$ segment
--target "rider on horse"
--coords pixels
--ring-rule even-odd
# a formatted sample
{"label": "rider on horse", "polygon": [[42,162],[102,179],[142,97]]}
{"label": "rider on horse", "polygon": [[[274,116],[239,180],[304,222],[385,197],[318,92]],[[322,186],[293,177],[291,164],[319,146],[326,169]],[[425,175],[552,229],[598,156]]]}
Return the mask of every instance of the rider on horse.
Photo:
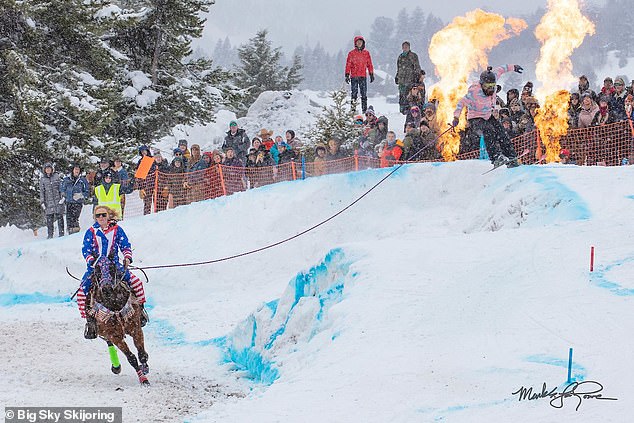
{"label": "rider on horse", "polygon": [[[99,205],[95,207],[94,212],[95,224],[86,231],[83,241],[82,253],[87,263],[87,270],[83,277],[77,297],[81,317],[87,319],[84,337],[88,339],[94,339],[97,335],[97,327],[96,320],[91,310],[91,300],[90,293],[94,268],[100,258],[106,257],[115,265],[116,271],[123,275],[122,280],[126,282],[135,296],[141,307],[141,326],[145,326],[148,320],[148,316],[144,309],[143,305],[146,301],[143,286],[139,278],[129,271],[128,267],[132,262],[132,252],[131,245],[126,234],[122,228],[117,225],[117,216],[115,211],[106,206]],[[119,262],[118,249],[122,251],[124,258],[123,265]],[[88,298],[88,314],[86,310],[86,304]]]}

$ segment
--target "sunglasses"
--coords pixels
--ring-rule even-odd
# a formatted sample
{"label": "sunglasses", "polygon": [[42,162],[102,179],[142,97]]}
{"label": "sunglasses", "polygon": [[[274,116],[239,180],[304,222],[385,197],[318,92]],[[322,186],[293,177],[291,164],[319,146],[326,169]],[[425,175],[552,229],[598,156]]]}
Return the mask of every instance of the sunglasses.
{"label": "sunglasses", "polygon": [[99,213],[95,214],[95,217],[98,218],[103,218],[108,216],[108,214],[106,213]]}
{"label": "sunglasses", "polygon": [[482,84],[482,87],[486,89],[490,89],[495,88],[497,84],[495,83],[486,83]]}
{"label": "sunglasses", "polygon": [[618,86],[624,86],[624,84],[620,83],[616,83],[613,85]]}
{"label": "sunglasses", "polygon": [[175,152],[175,156],[182,156],[182,153],[177,152],[176,154]]}

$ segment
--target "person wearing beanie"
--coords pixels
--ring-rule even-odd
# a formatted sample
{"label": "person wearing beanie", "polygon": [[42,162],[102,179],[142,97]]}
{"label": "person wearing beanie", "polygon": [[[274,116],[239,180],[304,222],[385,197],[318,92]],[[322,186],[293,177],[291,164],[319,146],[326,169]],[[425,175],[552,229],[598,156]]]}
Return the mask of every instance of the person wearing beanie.
{"label": "person wearing beanie", "polygon": [[365,113],[366,117],[364,124],[365,126],[370,128],[371,129],[376,127],[377,123],[377,117],[374,110],[373,106],[369,106]]}
{"label": "person wearing beanie", "polygon": [[287,130],[285,134],[286,142],[290,147],[296,154],[300,154],[303,147],[304,146],[302,142],[296,138],[296,133],[292,130]]}
{"label": "person wearing beanie", "polygon": [[599,105],[599,111],[594,117],[591,126],[598,126],[610,124],[616,122],[616,117],[613,111],[610,106],[611,101],[611,97],[607,95],[602,95],[599,100],[598,107]]}
{"label": "person wearing beanie", "polygon": [[184,158],[185,164],[187,166],[187,162],[191,159],[191,154],[188,148],[188,143],[186,139],[180,139],[178,143],[178,147],[182,152]]}
{"label": "person wearing beanie", "polygon": [[500,76],[507,72],[523,73],[523,69],[520,65],[514,64],[507,65],[494,68],[490,66],[480,75],[480,80],[470,86],[466,95],[458,101],[451,126],[455,128],[458,126],[463,110],[467,108],[467,119],[470,130],[474,133],[481,133],[484,137],[486,150],[494,166],[499,166],[505,164],[509,167],[519,166],[515,149],[498,120],[494,118],[492,112],[496,103],[497,95],[497,82]]}
{"label": "person wearing beanie", "polygon": [[245,161],[250,144],[250,139],[245,130],[240,128],[236,120],[232,120],[229,124],[229,130],[226,134],[223,145],[222,144],[222,149],[225,150],[229,147],[233,147],[236,155],[240,159]]}

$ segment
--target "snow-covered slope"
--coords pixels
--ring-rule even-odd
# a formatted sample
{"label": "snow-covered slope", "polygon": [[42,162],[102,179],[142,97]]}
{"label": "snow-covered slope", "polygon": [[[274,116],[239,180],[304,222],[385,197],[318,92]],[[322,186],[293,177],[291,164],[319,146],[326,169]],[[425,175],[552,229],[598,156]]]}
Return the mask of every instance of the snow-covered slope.
{"label": "snow-covered slope", "polygon": [[[6,361],[0,372],[0,402],[7,405],[107,405],[124,407],[124,421],[409,422],[543,421],[622,422],[634,405],[631,385],[634,369],[628,364],[633,351],[631,310],[634,297],[634,245],[631,227],[634,168],[522,167],[481,176],[488,162],[407,165],[348,212],[305,236],[262,253],[210,266],[149,271],[150,323],[146,329],[152,388],[142,392],[129,365],[119,376],[111,375],[104,342],[82,340],[83,323],[68,298],[76,287],[63,268],[81,274],[80,236],[24,243],[17,235],[13,245],[0,250],[0,352]],[[136,266],[192,262],[235,254],[288,237],[334,214],[379,180],[389,170],[383,169],[278,184],[145,217],[129,219],[122,224],[132,239]],[[576,412],[577,398],[566,399],[564,409],[551,408],[549,400],[521,401],[513,393],[522,386],[555,388],[565,383],[568,348],[573,347],[575,380],[602,382],[604,395],[619,401],[584,400]],[[596,272],[588,274],[589,245],[596,246]]]}

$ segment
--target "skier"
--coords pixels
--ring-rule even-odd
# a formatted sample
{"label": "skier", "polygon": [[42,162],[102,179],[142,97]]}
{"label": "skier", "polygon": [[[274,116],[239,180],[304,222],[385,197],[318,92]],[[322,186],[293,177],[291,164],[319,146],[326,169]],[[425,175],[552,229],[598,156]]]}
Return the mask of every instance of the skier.
{"label": "skier", "polygon": [[[95,224],[90,227],[84,235],[82,252],[87,264],[87,270],[84,275],[77,296],[78,307],[82,318],[87,319],[84,335],[86,339],[95,339],[97,335],[97,329],[96,320],[90,311],[91,305],[91,300],[89,295],[92,283],[91,277],[93,273],[95,265],[100,257],[106,256],[113,262],[119,272],[123,274],[122,278],[128,285],[140,304],[142,313],[141,318],[141,327],[146,325],[148,317],[143,305],[146,301],[143,286],[139,278],[127,270],[132,261],[132,248],[125,231],[117,225],[115,211],[106,206],[99,205],[94,208]],[[123,266],[119,261],[118,251],[123,252],[124,258]],[[88,311],[85,309],[88,302]]]}
{"label": "skier", "polygon": [[367,90],[366,69],[369,74],[370,82],[374,82],[374,70],[370,54],[365,48],[365,39],[361,36],[356,36],[354,39],[355,48],[348,53],[345,69],[345,79],[346,83],[351,83],[351,99],[352,107],[355,108],[359,89],[361,93],[361,102],[362,112],[365,113],[367,109]]}
{"label": "skier", "polygon": [[469,125],[469,130],[484,136],[487,153],[495,167],[506,163],[509,168],[519,166],[516,153],[504,129],[496,118],[491,114],[496,102],[496,95],[497,79],[506,72],[514,71],[522,74],[523,68],[518,65],[505,65],[507,66],[494,68],[490,67],[480,75],[480,80],[469,87],[468,92],[458,103],[454,112],[453,127],[457,126],[463,109],[467,107],[467,118]]}

